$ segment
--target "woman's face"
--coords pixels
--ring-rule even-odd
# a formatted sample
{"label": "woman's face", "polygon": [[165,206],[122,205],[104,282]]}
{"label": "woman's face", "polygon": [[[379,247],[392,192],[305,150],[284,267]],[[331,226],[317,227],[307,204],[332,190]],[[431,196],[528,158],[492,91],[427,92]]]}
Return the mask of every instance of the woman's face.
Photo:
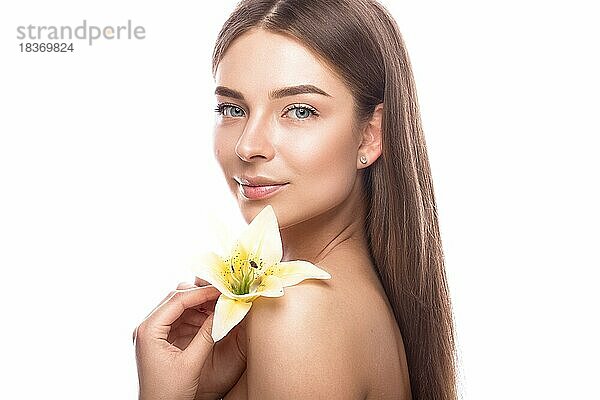
{"label": "woman's face", "polygon": [[[253,29],[240,36],[231,44],[218,66],[216,73],[216,94],[218,106],[214,135],[215,155],[245,218],[248,223],[269,203],[273,206],[281,228],[286,228],[324,213],[343,202],[356,187],[360,135],[353,131],[353,96],[343,82],[304,46],[293,38],[259,29]],[[248,185],[263,185],[253,188]]]}

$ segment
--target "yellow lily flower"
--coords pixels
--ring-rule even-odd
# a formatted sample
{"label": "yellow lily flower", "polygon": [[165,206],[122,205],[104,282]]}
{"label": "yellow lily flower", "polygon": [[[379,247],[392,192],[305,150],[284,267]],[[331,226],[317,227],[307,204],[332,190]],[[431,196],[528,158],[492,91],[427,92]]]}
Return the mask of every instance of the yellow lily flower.
{"label": "yellow lily flower", "polygon": [[[297,284],[306,279],[331,279],[330,274],[309,262],[301,260],[282,262],[283,251],[277,218],[271,205],[267,205],[249,224],[236,241],[222,244],[223,255],[212,252],[205,253],[193,268],[195,275],[211,284],[221,292],[216,304],[211,335],[215,343],[221,339],[244,318],[252,306],[252,302],[260,296],[269,297],[279,297],[284,295],[283,288]],[[221,230],[221,238],[226,240],[231,236]]]}

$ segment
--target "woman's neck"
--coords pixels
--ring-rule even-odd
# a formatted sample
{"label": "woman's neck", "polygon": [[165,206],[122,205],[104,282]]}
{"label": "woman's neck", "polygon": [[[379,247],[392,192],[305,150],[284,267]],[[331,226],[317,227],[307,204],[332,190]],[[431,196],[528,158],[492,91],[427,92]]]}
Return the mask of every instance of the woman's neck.
{"label": "woman's neck", "polygon": [[360,177],[355,182],[351,193],[345,201],[333,208],[314,218],[280,230],[283,244],[283,261],[304,260],[318,264],[340,253],[346,254],[349,252],[368,257],[368,244],[364,229],[367,202],[362,195],[362,183]]}

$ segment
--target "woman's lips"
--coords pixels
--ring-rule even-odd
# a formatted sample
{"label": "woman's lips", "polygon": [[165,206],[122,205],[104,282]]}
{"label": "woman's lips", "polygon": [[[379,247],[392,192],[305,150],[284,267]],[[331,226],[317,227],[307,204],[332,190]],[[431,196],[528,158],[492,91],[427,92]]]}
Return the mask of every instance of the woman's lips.
{"label": "woman's lips", "polygon": [[240,190],[243,196],[251,200],[257,200],[267,198],[271,196],[285,187],[287,183],[286,184],[266,185],[256,186],[252,186],[240,184]]}

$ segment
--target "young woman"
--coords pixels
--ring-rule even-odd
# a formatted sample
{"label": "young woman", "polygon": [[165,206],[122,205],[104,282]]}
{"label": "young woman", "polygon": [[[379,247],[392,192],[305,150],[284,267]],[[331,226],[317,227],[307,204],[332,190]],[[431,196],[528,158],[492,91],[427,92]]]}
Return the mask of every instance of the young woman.
{"label": "young woman", "polygon": [[[162,387],[190,386],[181,398],[270,399],[456,399],[453,324],[429,165],[409,59],[397,24],[381,5],[372,0],[247,0],[240,2],[218,35],[213,60],[218,115],[215,130],[215,155],[248,223],[268,204],[273,205],[281,230],[285,260],[308,260],[331,274],[330,281],[310,280],[286,289],[283,298],[259,298],[245,319],[213,348],[206,330],[212,320],[192,311],[197,304],[216,298],[214,291],[199,296],[200,289],[177,290],[137,331],[137,349],[141,389],[148,399]],[[190,357],[167,363],[158,356],[166,347],[151,347],[152,323],[163,328],[161,336],[183,353],[197,354],[195,367]],[[186,366],[185,372],[173,372],[174,366]]]}

